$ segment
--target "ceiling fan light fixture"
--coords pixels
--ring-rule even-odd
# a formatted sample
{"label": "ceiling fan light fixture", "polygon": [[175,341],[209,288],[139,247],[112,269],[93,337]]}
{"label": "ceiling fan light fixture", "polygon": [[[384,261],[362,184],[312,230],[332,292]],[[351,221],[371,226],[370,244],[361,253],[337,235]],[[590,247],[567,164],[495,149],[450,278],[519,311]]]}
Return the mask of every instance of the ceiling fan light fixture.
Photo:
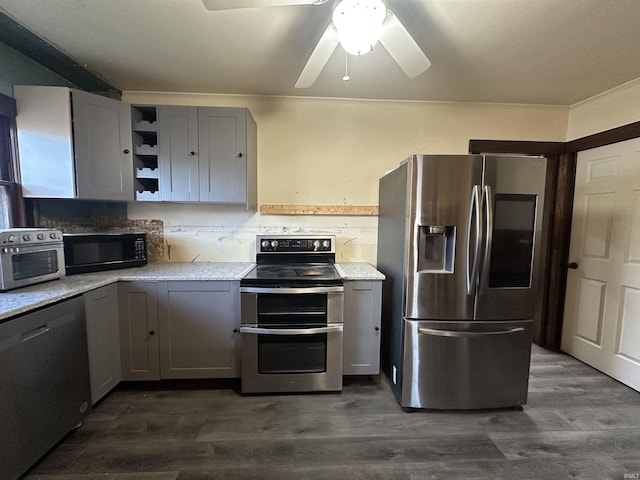
{"label": "ceiling fan light fixture", "polygon": [[343,0],[334,8],[332,19],[337,31],[339,42],[348,53],[355,55],[362,55],[371,51],[378,41],[382,33],[382,25],[386,15],[386,8],[382,0]]}

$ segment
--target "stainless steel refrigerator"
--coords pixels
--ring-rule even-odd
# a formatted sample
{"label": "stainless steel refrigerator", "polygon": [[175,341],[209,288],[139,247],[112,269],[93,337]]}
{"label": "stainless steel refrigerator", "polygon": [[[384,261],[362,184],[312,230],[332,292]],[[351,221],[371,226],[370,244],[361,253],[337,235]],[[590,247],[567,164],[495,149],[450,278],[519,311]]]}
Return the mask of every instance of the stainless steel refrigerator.
{"label": "stainless steel refrigerator", "polygon": [[407,408],[468,409],[515,407],[526,403],[534,315],[539,302],[543,246],[544,202],[546,159],[542,157],[463,155],[413,155],[379,180],[378,268],[387,278],[383,291],[382,365],[400,405]]}

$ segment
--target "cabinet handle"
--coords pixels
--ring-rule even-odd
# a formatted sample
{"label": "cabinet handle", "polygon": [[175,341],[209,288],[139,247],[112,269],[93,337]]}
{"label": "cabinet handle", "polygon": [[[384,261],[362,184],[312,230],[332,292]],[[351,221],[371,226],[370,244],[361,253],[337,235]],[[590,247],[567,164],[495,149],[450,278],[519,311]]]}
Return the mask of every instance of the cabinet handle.
{"label": "cabinet handle", "polygon": [[243,157],[243,153],[238,153],[237,156],[238,158],[242,158]]}
{"label": "cabinet handle", "polygon": [[150,336],[153,336],[155,333],[155,331],[151,330],[149,333]]}
{"label": "cabinet handle", "polygon": [[130,152],[130,150],[128,149],[124,149],[123,152],[125,154],[129,154]]}
{"label": "cabinet handle", "polygon": [[376,332],[380,330],[380,327],[376,326],[374,329]]}
{"label": "cabinet handle", "polygon": [[578,267],[578,263],[574,262],[572,262],[567,265],[567,267],[570,269],[577,269]]}
{"label": "cabinet handle", "polygon": [[190,151],[189,154],[191,156],[195,156],[196,154],[196,152],[194,151]]}
{"label": "cabinet handle", "polygon": [[239,331],[239,329],[238,328],[234,328],[233,331],[233,333],[238,333]]}

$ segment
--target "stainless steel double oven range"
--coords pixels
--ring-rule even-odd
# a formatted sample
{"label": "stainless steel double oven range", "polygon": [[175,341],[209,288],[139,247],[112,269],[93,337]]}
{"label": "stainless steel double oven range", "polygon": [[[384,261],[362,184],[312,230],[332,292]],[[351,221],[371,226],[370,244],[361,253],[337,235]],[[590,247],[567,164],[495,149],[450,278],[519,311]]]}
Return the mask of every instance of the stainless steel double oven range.
{"label": "stainless steel double oven range", "polygon": [[241,381],[243,393],[299,392],[320,391],[340,391],[342,386],[343,309],[344,297],[343,281],[335,268],[335,236],[322,235],[312,236],[258,235],[256,241],[256,267],[240,281],[241,303]]}

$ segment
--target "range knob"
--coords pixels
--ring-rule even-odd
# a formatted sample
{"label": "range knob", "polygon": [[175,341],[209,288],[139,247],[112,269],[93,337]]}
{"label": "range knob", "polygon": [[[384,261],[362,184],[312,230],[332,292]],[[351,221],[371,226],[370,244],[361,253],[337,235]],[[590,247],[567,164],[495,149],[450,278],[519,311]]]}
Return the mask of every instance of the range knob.
{"label": "range knob", "polygon": [[271,242],[271,246],[272,248],[276,248],[278,245],[278,241],[276,240],[272,240]]}
{"label": "range knob", "polygon": [[16,238],[16,236],[12,234],[11,234],[7,237],[7,241],[10,242],[14,242]]}
{"label": "range knob", "polygon": [[56,234],[57,233],[53,232],[49,234],[49,237],[52,239],[56,239]]}
{"label": "range knob", "polygon": [[24,234],[22,237],[23,241],[27,242],[31,240],[31,238],[29,234]]}
{"label": "range knob", "polygon": [[329,240],[324,240],[322,244],[323,248],[328,249],[329,249],[331,244]]}
{"label": "range knob", "polygon": [[269,245],[269,241],[267,240],[262,240],[261,245],[263,249],[268,247]]}
{"label": "range knob", "polygon": [[313,243],[314,249],[314,251],[319,249],[317,248],[319,248],[321,244],[319,240],[315,240]]}
{"label": "range knob", "polygon": [[39,240],[43,240],[45,239],[45,235],[42,233],[38,233],[37,235],[37,239]]}

